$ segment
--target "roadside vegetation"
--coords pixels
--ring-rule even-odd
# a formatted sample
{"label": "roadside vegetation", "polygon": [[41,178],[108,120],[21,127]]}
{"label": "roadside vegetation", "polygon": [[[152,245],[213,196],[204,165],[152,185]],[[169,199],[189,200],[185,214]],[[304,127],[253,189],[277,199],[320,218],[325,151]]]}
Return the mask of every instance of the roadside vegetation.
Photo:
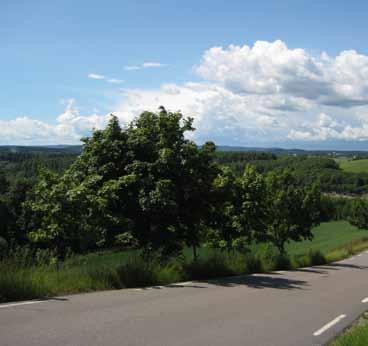
{"label": "roadside vegetation", "polygon": [[191,249],[185,248],[181,256],[162,263],[157,258],[148,262],[144,260],[138,250],[122,251],[101,251],[84,255],[69,255],[65,261],[58,263],[54,254],[39,250],[34,252],[28,248],[20,248],[10,255],[7,260],[0,263],[0,301],[8,301],[47,297],[74,293],[155,285],[161,285],[190,280],[203,280],[224,276],[265,272],[276,270],[295,269],[300,267],[324,264],[342,259],[368,248],[367,231],[358,229],[345,222],[331,222],[322,224],[313,230],[314,238],[303,242],[290,242],[287,246],[287,255],[281,256],[275,247],[265,244],[253,244],[246,253],[230,253],[207,247],[201,247],[198,251],[198,260],[193,262]]}
{"label": "roadside vegetation", "polygon": [[330,346],[366,346],[368,338],[368,313],[365,313],[354,325],[330,344]]}
{"label": "roadside vegetation", "polygon": [[[145,112],[123,129],[114,115],[105,130],[95,130],[91,137],[83,139],[84,145],[80,156],[68,152],[56,165],[55,152],[46,156],[44,164],[25,153],[24,159],[10,155],[14,164],[29,167],[30,178],[25,174],[10,178],[12,164],[7,161],[0,164],[5,168],[0,176],[0,214],[3,221],[0,226],[0,301],[13,300],[106,289],[168,284],[173,282],[283,269],[289,269],[316,264],[322,264],[348,256],[366,247],[368,222],[365,199],[338,199],[322,194],[326,187],[339,186],[335,176],[344,177],[333,159],[320,157],[312,158],[279,157],[265,153],[236,153],[219,154],[214,143],[208,142],[200,147],[186,137],[186,133],[194,131],[192,118],[183,118],[182,113],[171,113],[161,107],[158,113]],[[350,180],[344,178],[345,188],[355,188],[356,175]],[[358,229],[345,222],[319,223],[346,219]],[[333,179],[330,185],[326,183],[326,171]],[[364,179],[359,186],[365,188]]]}

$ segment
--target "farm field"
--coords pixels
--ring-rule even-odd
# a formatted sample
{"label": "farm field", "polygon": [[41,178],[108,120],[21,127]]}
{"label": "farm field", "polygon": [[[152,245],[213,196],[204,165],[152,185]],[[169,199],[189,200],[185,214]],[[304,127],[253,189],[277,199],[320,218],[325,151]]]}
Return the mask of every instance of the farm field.
{"label": "farm field", "polygon": [[[313,240],[307,240],[300,242],[290,242],[286,247],[288,255],[298,257],[306,254],[310,251],[320,251],[324,256],[335,250],[346,245],[350,242],[359,240],[366,237],[368,240],[368,231],[359,229],[351,225],[345,221],[332,221],[320,225],[313,230],[314,237]],[[117,267],[127,262],[133,256],[138,253],[134,251],[116,252],[105,252],[95,253],[83,256],[79,256],[74,259],[70,260],[69,264],[75,266],[81,264],[90,267]],[[251,253],[261,256],[267,249],[267,244],[253,244],[250,249]],[[214,255],[217,251],[210,248],[203,247],[198,251],[200,259],[206,259]],[[184,260],[191,260],[192,256],[191,249],[186,248],[183,253]]]}
{"label": "farm field", "polygon": [[368,172],[368,159],[353,160],[346,158],[339,158],[341,159],[336,159],[337,162],[344,171],[348,172],[357,173]]}

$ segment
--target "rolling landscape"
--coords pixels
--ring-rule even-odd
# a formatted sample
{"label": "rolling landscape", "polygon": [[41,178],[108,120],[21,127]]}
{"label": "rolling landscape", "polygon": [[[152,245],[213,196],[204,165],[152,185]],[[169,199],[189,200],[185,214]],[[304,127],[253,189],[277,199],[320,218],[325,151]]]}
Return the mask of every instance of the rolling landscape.
{"label": "rolling landscape", "polygon": [[0,35],[2,46],[0,109],[0,346],[368,346],[368,50],[366,44],[368,3],[362,1],[250,0],[185,2],[112,0],[105,1],[67,0],[61,2],[8,0],[0,2]]}
{"label": "rolling landscape", "polygon": [[[216,148],[213,143],[197,146],[182,136],[191,123],[180,125],[182,114],[168,112],[163,108],[157,113],[143,113],[129,129],[123,131],[114,116],[105,130],[95,132],[83,147],[12,147],[4,146],[0,148],[2,226],[1,230],[0,297],[2,303],[20,301],[32,299],[53,299],[70,294],[127,288],[168,287],[185,282],[211,282],[220,278],[263,273],[327,265],[352,257],[368,249],[368,203],[364,197],[368,190],[368,171],[365,167],[366,152],[329,152],[270,150]],[[129,197],[129,205],[124,202]]]}

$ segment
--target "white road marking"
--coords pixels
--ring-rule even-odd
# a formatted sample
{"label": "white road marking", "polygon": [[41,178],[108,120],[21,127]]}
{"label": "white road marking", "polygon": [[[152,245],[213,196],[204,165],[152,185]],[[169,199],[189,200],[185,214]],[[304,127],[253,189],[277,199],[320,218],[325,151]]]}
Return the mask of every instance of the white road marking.
{"label": "white road marking", "polygon": [[368,296],[366,299],[365,297],[362,301],[362,303],[368,303]]}
{"label": "white road marking", "polygon": [[46,301],[43,300],[37,300],[33,301],[29,301],[16,303],[5,304],[1,304],[0,307],[1,308],[6,308],[18,306],[27,305],[36,304],[41,303]]}
{"label": "white road marking", "polygon": [[184,282],[178,282],[170,284],[166,286],[158,285],[160,286],[151,286],[139,288],[132,289],[135,291],[143,291],[157,289],[163,289],[169,286],[179,286],[177,287],[192,285],[196,284],[192,281],[188,281]]}
{"label": "white road marking", "polygon": [[344,314],[342,314],[330,322],[325,325],[320,329],[313,333],[314,336],[318,336],[320,335],[333,326],[339,322],[347,316]]}
{"label": "white road marking", "polygon": [[188,285],[192,285],[195,283],[192,281],[186,281],[188,282],[184,282],[173,284],[175,285],[184,286]]}
{"label": "white road marking", "polygon": [[150,287],[135,288],[134,291],[144,291],[148,290],[161,289],[165,288],[165,286],[148,286]]}

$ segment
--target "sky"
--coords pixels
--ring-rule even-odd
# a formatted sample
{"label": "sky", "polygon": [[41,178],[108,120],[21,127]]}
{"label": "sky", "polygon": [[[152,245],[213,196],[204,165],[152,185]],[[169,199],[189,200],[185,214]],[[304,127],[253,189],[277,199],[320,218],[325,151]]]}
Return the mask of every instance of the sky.
{"label": "sky", "polygon": [[200,144],[210,139],[220,145],[330,149],[368,149],[368,90],[367,1],[320,0],[236,1],[200,0],[175,1],[73,0],[54,1],[0,0],[0,145],[19,145],[78,144],[80,138],[90,134],[93,129],[104,128],[111,113],[117,115],[123,124],[127,124],[144,110],[156,111],[161,104],[171,111],[181,111],[184,115],[193,117],[196,131],[188,136]]}

